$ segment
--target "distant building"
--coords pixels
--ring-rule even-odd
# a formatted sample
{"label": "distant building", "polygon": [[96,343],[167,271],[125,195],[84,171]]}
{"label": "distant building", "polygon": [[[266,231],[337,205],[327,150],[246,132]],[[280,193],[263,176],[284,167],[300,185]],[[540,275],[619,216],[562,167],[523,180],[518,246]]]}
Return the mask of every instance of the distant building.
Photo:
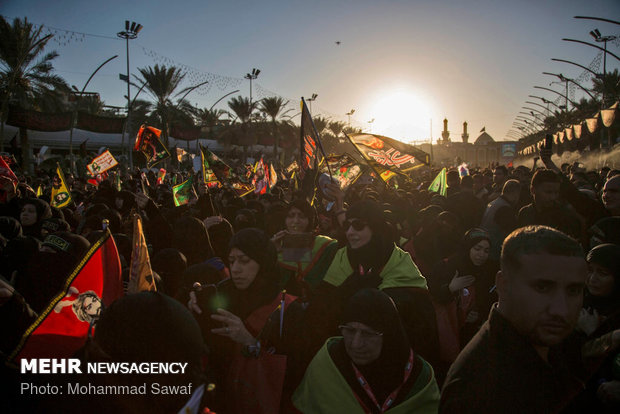
{"label": "distant building", "polygon": [[457,165],[464,162],[471,166],[485,167],[492,163],[506,164],[512,161],[516,154],[517,142],[509,141],[495,141],[486,131],[484,126],[473,144],[469,142],[469,135],[467,129],[467,122],[463,122],[463,131],[461,135],[462,142],[452,142],[450,138],[450,133],[448,130],[448,119],[443,120],[444,127],[440,137],[434,145],[427,144],[417,145],[423,150],[432,154],[432,163],[435,165]]}

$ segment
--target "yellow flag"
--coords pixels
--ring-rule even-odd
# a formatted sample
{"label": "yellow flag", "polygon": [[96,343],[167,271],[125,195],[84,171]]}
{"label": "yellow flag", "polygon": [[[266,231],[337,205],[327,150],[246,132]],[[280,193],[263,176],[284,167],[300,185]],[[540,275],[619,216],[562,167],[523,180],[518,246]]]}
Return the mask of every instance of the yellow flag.
{"label": "yellow flag", "polygon": [[39,185],[37,189],[36,194],[37,198],[41,196],[43,193],[41,185]]}
{"label": "yellow flag", "polygon": [[141,219],[139,215],[135,213],[133,221],[133,239],[130,272],[128,289],[127,293],[137,293],[143,291],[157,291],[150,263],[149,253],[143,232]]}
{"label": "yellow flag", "polygon": [[388,182],[393,176],[397,175],[396,173],[390,170],[386,170],[380,174],[380,177],[386,182]]}
{"label": "yellow flag", "polygon": [[63,172],[59,165],[57,165],[57,169],[58,181],[55,179],[52,188],[50,204],[53,207],[59,208],[63,208],[67,206],[72,200],[71,195],[67,187]]}

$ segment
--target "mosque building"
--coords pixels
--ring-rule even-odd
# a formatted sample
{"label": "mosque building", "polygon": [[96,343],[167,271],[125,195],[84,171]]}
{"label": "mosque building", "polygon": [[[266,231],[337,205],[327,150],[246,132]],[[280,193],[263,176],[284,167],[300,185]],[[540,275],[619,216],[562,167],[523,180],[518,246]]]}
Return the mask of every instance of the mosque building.
{"label": "mosque building", "polygon": [[464,162],[471,166],[486,167],[491,164],[507,164],[512,161],[516,155],[517,145],[517,141],[495,141],[491,135],[486,132],[485,127],[482,128],[479,135],[473,143],[469,143],[469,134],[467,130],[468,124],[464,122],[461,137],[462,142],[453,142],[450,137],[450,132],[448,129],[448,120],[444,118],[441,136],[434,145],[426,143],[418,146],[424,151],[430,154],[434,165],[458,165]]}

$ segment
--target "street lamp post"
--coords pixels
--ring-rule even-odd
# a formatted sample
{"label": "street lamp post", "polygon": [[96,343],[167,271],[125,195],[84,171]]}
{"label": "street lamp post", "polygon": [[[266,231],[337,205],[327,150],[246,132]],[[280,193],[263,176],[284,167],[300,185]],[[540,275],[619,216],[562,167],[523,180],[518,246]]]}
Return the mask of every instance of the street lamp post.
{"label": "street lamp post", "polygon": [[[533,95],[527,95],[530,97],[541,99],[543,102],[544,103],[548,105],[550,104],[554,106],[560,110],[561,111],[568,109],[564,106],[566,105],[559,105],[559,106],[552,101],[545,99],[545,98]],[[548,110],[549,110],[548,106],[547,109]]]}
{"label": "street lamp post", "polygon": [[215,102],[209,109],[210,112],[218,102],[219,103],[222,99],[223,99],[232,94],[239,92],[239,90],[235,90],[235,91],[230,92],[226,94],[220,98],[216,101]]}
{"label": "street lamp post", "polygon": [[351,128],[351,124],[350,120],[351,114],[352,116],[355,112],[355,109],[351,109],[348,113],[345,114],[348,116],[348,124],[349,128]]}
{"label": "street lamp post", "polygon": [[591,94],[591,92],[573,79],[571,79],[564,77],[561,73],[559,74],[551,73],[547,72],[543,72],[543,74],[554,76],[558,77],[562,82],[566,82],[566,94],[568,97],[568,82],[570,82],[574,84],[586,93],[589,97],[595,101],[596,101],[595,97]]}
{"label": "street lamp post", "polygon": [[577,63],[563,59],[551,58],[552,61],[554,61],[566,63],[574,65],[579,67],[592,74],[595,78],[599,79],[603,79],[603,75],[595,72],[589,68]]}
{"label": "street lamp post", "polygon": [[[76,101],[74,106],[74,110],[72,116],[72,120],[70,132],[69,147],[70,165],[70,169],[73,174],[76,174],[75,167],[75,161],[73,155],[73,131],[75,124],[76,120],[77,104],[79,103],[79,99],[85,94],[85,90],[87,86],[90,82],[96,73],[105,65],[112,60],[118,57],[118,55],[113,56],[105,61],[98,67],[93,72],[88,79],[79,93],[78,95],[76,92]],[[74,89],[77,93],[77,87],[73,86]]]}
{"label": "street lamp post", "polygon": [[[130,127],[131,119],[131,107],[130,84],[130,74],[129,51],[129,39],[136,39],[138,34],[143,29],[142,25],[132,21],[126,20],[125,23],[125,30],[117,33],[117,36],[126,40],[126,58],[127,64],[126,68],[127,72],[127,111],[126,130],[129,137],[131,136],[131,131]],[[128,138],[129,150],[129,157],[130,169],[133,169],[133,152],[131,148],[131,140]]]}
{"label": "street lamp post", "polygon": [[568,87],[568,79],[566,78],[561,74],[557,74],[546,72],[541,72],[544,74],[558,77],[560,81],[565,83],[565,104],[568,109],[568,94],[569,96]]}
{"label": "street lamp post", "polygon": [[521,108],[528,110],[530,110],[530,114],[532,114],[532,112],[535,112],[539,114],[544,117],[548,116],[547,115],[541,111],[535,108],[533,108],[524,106]]}
{"label": "street lamp post", "polygon": [[258,75],[259,75],[260,71],[259,69],[253,68],[251,73],[247,73],[244,77],[245,79],[249,79],[250,81],[250,105],[252,102],[252,81],[256,79],[257,79]]}
{"label": "street lamp post", "polygon": [[531,101],[525,101],[525,103],[532,104],[540,107],[546,110],[547,112],[548,113],[544,116],[549,116],[551,113],[548,107],[549,106],[545,107],[545,106],[535,102]]}
{"label": "street lamp post", "polygon": [[569,102],[575,107],[578,105],[573,101],[569,99],[567,95],[562,94],[552,89],[544,87],[536,86],[534,86],[534,88],[539,89],[546,90],[554,93],[566,99],[566,110],[568,110],[568,102]]}
{"label": "street lamp post", "polygon": [[372,124],[374,123],[375,119],[375,118],[370,119],[372,120],[367,121],[369,125],[370,131],[371,134],[372,132]]}
{"label": "street lamp post", "polygon": [[307,100],[305,101],[310,103],[309,108],[310,115],[312,116],[312,102],[315,101],[319,94],[313,93],[311,98],[305,99]]}
{"label": "street lamp post", "polygon": [[603,75],[606,76],[606,56],[608,52],[607,51],[607,42],[615,40],[618,36],[602,36],[599,30],[597,29],[593,29],[595,30],[590,31],[590,35],[593,37],[596,42],[600,43],[604,43],[603,67]]}

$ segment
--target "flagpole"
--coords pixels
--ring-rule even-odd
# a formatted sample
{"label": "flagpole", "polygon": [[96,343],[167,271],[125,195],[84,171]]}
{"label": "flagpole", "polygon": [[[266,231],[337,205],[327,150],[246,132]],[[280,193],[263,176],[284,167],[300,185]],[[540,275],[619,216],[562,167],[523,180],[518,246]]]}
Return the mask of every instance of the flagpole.
{"label": "flagpole", "polygon": [[373,171],[377,174],[379,179],[383,182],[387,189],[388,187],[389,189],[388,183],[381,178],[381,173],[378,172],[374,166],[367,161],[364,155],[359,149],[356,145],[351,139],[345,131],[342,132],[349,141],[362,157],[362,158],[366,163],[366,164],[370,166]]}
{"label": "flagpole", "polygon": [[433,160],[433,146],[432,127],[432,117],[430,120],[430,159],[429,168],[432,164]]}
{"label": "flagpole", "polygon": [[[315,134],[318,139],[318,140],[317,144],[324,158],[328,158],[327,157],[323,148],[320,136],[317,131],[312,118],[305,101],[303,97],[302,96],[303,108],[307,113],[311,123],[311,125]],[[327,168],[331,179],[332,175],[331,168],[329,167],[329,163],[327,163]]]}

